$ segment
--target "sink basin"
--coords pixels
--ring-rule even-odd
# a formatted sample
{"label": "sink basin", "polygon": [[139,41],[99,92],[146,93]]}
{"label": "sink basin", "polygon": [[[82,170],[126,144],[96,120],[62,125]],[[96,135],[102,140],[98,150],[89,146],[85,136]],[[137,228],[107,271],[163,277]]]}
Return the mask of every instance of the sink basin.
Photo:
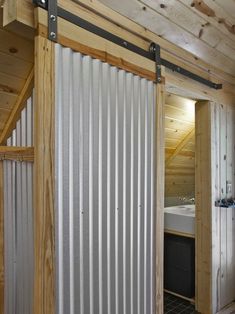
{"label": "sink basin", "polygon": [[184,233],[191,235],[195,235],[195,205],[178,205],[180,206],[166,207],[164,210],[164,219],[165,229],[173,231],[173,232]]}

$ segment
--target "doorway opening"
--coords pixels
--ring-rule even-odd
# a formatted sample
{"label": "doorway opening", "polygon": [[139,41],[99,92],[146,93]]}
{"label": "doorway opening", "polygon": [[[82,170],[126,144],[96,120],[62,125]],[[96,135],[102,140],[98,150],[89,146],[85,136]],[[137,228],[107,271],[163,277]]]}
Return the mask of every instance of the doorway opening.
{"label": "doorway opening", "polygon": [[165,182],[164,227],[164,313],[194,313],[195,309],[195,106],[196,100],[191,99],[167,92],[165,100]]}

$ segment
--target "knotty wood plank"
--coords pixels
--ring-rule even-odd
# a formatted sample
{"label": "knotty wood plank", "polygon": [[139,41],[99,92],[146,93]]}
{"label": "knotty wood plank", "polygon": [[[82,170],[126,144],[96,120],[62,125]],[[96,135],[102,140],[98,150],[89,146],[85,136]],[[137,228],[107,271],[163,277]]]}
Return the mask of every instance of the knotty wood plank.
{"label": "knotty wood plank", "polygon": [[38,35],[35,40],[35,142],[35,161],[34,184],[35,232],[34,242],[35,252],[34,283],[34,314],[51,314],[55,313],[55,233],[54,210],[54,88],[54,43]]}
{"label": "knotty wood plank", "polygon": [[33,162],[34,160],[34,148],[32,147],[26,147],[8,146],[0,146],[0,160],[7,160],[24,161]]}
{"label": "knotty wood plank", "polygon": [[211,235],[212,229],[212,180],[211,157],[211,107],[210,102],[205,101],[205,102],[196,103],[196,115],[195,119],[196,123],[196,168],[195,179],[196,221],[196,308],[198,312],[208,314],[212,313],[212,289],[211,285],[212,271],[212,239]]}

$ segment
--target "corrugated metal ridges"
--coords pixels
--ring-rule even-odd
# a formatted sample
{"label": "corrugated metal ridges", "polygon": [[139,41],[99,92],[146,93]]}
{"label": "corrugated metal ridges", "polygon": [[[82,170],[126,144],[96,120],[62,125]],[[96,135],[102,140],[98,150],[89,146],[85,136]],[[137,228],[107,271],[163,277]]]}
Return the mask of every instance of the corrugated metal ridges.
{"label": "corrugated metal ridges", "polygon": [[[5,270],[5,314],[32,314],[33,289],[33,265],[34,261],[33,238],[33,167],[32,163],[8,161],[4,161],[4,238],[5,260],[4,264]],[[16,128],[7,142],[8,146],[33,146],[33,96],[27,102],[25,109],[22,112],[20,120],[17,123]]]}
{"label": "corrugated metal ridges", "polygon": [[56,204],[57,303],[57,313],[79,314],[147,314],[154,313],[155,240],[154,235],[154,171],[155,109],[156,97],[153,83],[102,62],[72,51],[57,44],[56,51]]}

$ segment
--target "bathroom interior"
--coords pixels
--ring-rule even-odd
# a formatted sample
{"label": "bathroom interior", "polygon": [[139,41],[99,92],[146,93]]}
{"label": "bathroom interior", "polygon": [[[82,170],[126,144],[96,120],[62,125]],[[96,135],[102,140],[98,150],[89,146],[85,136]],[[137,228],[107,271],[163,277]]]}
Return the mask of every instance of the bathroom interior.
{"label": "bathroom interior", "polygon": [[196,101],[189,98],[185,98],[171,93],[167,93],[165,101],[165,198],[164,221],[164,267],[165,313],[194,313],[195,293],[195,105]]}

